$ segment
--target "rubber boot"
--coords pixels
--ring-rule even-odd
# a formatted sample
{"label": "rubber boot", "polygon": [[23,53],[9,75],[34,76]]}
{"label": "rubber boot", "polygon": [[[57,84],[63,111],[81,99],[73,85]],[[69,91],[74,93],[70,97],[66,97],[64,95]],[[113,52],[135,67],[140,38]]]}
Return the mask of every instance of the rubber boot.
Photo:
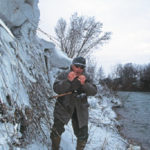
{"label": "rubber boot", "polygon": [[86,143],[86,141],[77,141],[77,145],[76,150],[84,150]]}
{"label": "rubber boot", "polygon": [[59,147],[61,138],[58,136],[56,137],[51,137],[52,145],[52,150],[59,150]]}

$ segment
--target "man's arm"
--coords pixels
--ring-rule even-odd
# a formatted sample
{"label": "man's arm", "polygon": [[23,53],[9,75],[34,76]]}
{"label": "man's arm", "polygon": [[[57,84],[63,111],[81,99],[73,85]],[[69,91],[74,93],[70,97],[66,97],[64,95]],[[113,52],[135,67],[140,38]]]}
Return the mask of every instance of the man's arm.
{"label": "man's arm", "polygon": [[97,89],[96,85],[93,84],[92,80],[88,77],[87,76],[84,84],[82,84],[82,87],[87,96],[92,96],[96,95],[97,91]]}
{"label": "man's arm", "polygon": [[63,72],[59,74],[56,79],[54,83],[53,88],[55,92],[55,93],[60,94],[64,94],[62,93],[69,92],[70,91],[71,85],[70,81],[67,79],[66,72]]}
{"label": "man's arm", "polygon": [[83,90],[84,90],[87,96],[93,96],[97,94],[97,89],[96,85],[93,84],[87,81],[83,86]]}

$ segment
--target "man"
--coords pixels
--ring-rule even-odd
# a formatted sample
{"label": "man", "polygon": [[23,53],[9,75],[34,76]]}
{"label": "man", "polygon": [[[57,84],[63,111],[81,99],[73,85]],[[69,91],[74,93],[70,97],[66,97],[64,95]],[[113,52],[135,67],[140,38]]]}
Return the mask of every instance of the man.
{"label": "man", "polygon": [[59,150],[59,146],[61,138],[61,135],[64,131],[64,125],[68,123],[71,118],[72,120],[72,124],[74,132],[77,138],[77,145],[76,150],[83,150],[86,144],[88,137],[88,106],[87,97],[89,96],[93,96],[97,93],[97,89],[95,85],[92,82],[88,75],[85,73],[86,61],[83,57],[75,57],[77,58],[73,59],[72,64],[70,68],[70,70],[63,72],[59,74],[54,83],[53,87],[54,91],[58,94],[64,94],[62,93],[72,92],[71,94],[63,96],[58,98],[55,105],[54,114],[54,123],[51,134],[52,145],[52,149],[55,150]]}

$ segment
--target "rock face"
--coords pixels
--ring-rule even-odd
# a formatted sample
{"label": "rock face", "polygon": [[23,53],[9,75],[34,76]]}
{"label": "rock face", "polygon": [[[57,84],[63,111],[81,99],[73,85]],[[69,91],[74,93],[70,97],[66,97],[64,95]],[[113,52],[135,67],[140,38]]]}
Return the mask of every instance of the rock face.
{"label": "rock face", "polygon": [[[52,90],[52,86],[54,78],[54,72],[58,72],[58,68],[65,68],[69,66],[70,60],[65,55],[60,53],[53,43],[43,40],[39,39],[36,35],[39,19],[39,10],[37,6],[39,0],[0,0],[0,68],[0,130],[0,134],[1,140],[3,144],[0,144],[0,149],[7,149],[15,147],[17,145],[21,145],[29,143],[33,140],[39,140],[46,145],[49,145],[49,134],[46,129],[50,130],[51,126],[53,103],[47,101],[48,97],[53,94]],[[23,142],[20,142],[19,138],[23,139]],[[8,134],[9,130],[11,132]]]}
{"label": "rock face", "polygon": [[29,21],[34,22],[34,23],[37,27],[39,19],[39,10],[37,6],[38,2],[38,0],[1,0],[0,3],[0,18],[5,21],[7,25],[10,29],[14,27],[18,27],[22,25],[26,22]]}

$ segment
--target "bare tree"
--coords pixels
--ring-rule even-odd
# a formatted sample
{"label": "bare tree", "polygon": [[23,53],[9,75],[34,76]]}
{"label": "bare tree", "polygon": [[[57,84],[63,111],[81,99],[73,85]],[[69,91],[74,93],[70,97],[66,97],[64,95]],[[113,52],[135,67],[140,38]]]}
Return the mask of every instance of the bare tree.
{"label": "bare tree", "polygon": [[102,30],[103,24],[100,22],[96,22],[94,17],[90,17],[78,16],[77,12],[76,14],[75,12],[71,17],[69,26],[67,26],[67,24],[65,20],[63,18],[59,19],[55,28],[55,32],[59,42],[61,50],[63,51],[71,58],[78,56],[83,56],[88,55],[91,51],[92,53],[93,49],[101,45],[106,41],[110,39],[110,32],[104,32],[103,34]]}

